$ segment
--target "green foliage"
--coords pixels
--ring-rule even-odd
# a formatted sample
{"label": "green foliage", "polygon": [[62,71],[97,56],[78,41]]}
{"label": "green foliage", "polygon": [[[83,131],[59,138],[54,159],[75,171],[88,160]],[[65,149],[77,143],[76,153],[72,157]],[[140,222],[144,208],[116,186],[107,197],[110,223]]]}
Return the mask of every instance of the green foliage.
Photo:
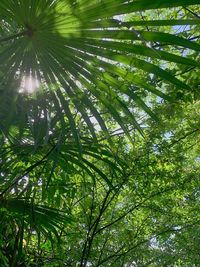
{"label": "green foliage", "polygon": [[63,0],[0,0],[0,7],[0,165],[0,266],[106,266],[151,266],[199,266],[199,175],[199,73],[199,0],[162,1],[124,0],[87,1]]}
{"label": "green foliage", "polygon": [[[55,87],[51,94],[52,103],[56,108],[57,116],[62,120],[61,110],[63,110],[70,127],[73,137],[80,148],[80,134],[77,128],[77,123],[74,117],[76,113],[80,114],[91,134],[96,139],[95,129],[91,120],[91,116],[97,121],[104,132],[108,132],[105,120],[101,116],[101,112],[108,112],[128,135],[127,123],[124,122],[124,116],[128,116],[136,128],[141,130],[134,113],[130,109],[123,100],[127,97],[148,114],[156,119],[137,92],[141,88],[168,100],[168,94],[158,89],[156,85],[150,84],[147,79],[141,79],[137,73],[137,69],[141,70],[144,75],[152,74],[175,86],[176,90],[190,90],[190,86],[165,70],[163,66],[151,61],[156,58],[165,62],[167,61],[194,67],[199,65],[194,59],[177,55],[170,51],[154,48],[155,41],[161,45],[166,43],[173,46],[178,46],[200,52],[200,45],[185,38],[155,30],[137,29],[131,22],[127,23],[115,18],[121,14],[126,14],[136,11],[144,11],[149,9],[162,8],[185,5],[187,1],[177,1],[173,3],[169,1],[157,1],[148,4],[144,1],[140,2],[112,1],[92,1],[90,5],[84,1],[24,1],[19,1],[15,3],[11,0],[1,1],[1,15],[3,27],[1,42],[1,54],[0,58],[2,70],[7,73],[3,78],[5,86],[10,88],[10,79],[18,80],[24,77],[32,77],[47,87]],[[189,24],[199,24],[198,20],[192,18]],[[30,91],[33,85],[27,82],[26,90]],[[158,20],[156,26],[163,25],[162,21]],[[183,20],[177,20],[176,24],[183,24]],[[20,83],[13,88],[20,90]],[[39,107],[45,112],[46,106]],[[199,1],[194,1],[189,4],[197,4]],[[139,27],[142,24],[138,22]]]}

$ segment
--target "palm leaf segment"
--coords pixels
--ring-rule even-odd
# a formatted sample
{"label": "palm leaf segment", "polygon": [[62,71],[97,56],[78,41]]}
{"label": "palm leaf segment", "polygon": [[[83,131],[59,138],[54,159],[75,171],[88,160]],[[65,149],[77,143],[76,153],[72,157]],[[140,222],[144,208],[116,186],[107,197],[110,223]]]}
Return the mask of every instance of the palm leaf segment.
{"label": "palm leaf segment", "polygon": [[[183,0],[175,1],[146,1],[142,0],[128,1],[122,0],[88,1],[82,0],[78,1],[72,0],[17,0],[1,0],[0,5],[0,14],[4,28],[4,36],[0,39],[1,51],[0,58],[1,68],[7,79],[14,75],[35,77],[50,88],[53,87],[57,89],[50,92],[55,107],[60,106],[68,120],[75,140],[79,143],[79,135],[73,113],[74,109],[80,113],[90,130],[91,134],[95,137],[95,131],[90,116],[92,116],[97,120],[103,131],[107,132],[107,127],[98,108],[104,107],[127,134],[128,132],[123,117],[127,115],[133,125],[140,130],[138,123],[133,113],[127,106],[125,102],[125,96],[132,100],[135,104],[151,116],[154,116],[150,109],[137,94],[137,88],[142,88],[163,98],[169,99],[169,97],[154,86],[146,82],[134,72],[135,68],[147,73],[151,73],[179,88],[188,90],[190,87],[166,71],[149,62],[149,58],[173,62],[197,67],[196,61],[163,51],[152,49],[148,44],[153,42],[166,43],[200,51],[200,45],[179,37],[165,33],[148,31],[135,30],[134,27],[144,25],[143,21],[136,21],[127,23],[119,21],[115,16],[148,9],[165,8],[191,4],[199,4],[198,0],[187,1]],[[155,22],[149,21],[149,25],[171,25],[171,21],[159,21]],[[198,20],[190,20],[188,24],[199,24]],[[174,21],[174,24],[183,24],[183,21]],[[144,24],[148,26],[148,20]],[[9,36],[5,33],[9,31]]]}
{"label": "palm leaf segment", "polygon": [[[21,195],[23,190],[23,194],[30,190],[32,183],[35,184],[43,190],[42,195],[46,191],[49,185],[51,185],[53,173],[57,170],[63,170],[64,174],[69,175],[72,173],[84,175],[83,173],[87,174],[92,180],[94,182],[100,178],[105,181],[110,188],[114,188],[119,179],[116,180],[120,175],[122,178],[126,171],[127,164],[105,146],[103,148],[97,144],[93,144],[92,140],[82,140],[82,155],[74,142],[66,142],[63,144],[39,146],[36,151],[34,145],[26,144],[14,144],[10,146],[2,147],[1,159],[4,164],[1,170],[4,174],[1,180],[1,192],[0,197],[10,194],[13,195],[12,190],[14,188],[20,183],[23,178],[29,176],[28,181],[28,186],[22,186],[21,191],[19,189],[19,195]],[[101,165],[109,167],[112,174],[112,178],[109,177],[110,173],[104,171]],[[35,177],[41,177],[41,168],[45,175],[41,185],[41,180]],[[9,173],[9,169],[14,169],[13,173]],[[63,181],[64,185],[68,183],[70,181]],[[24,167],[28,164],[28,167]],[[61,178],[59,177],[55,179]]]}
{"label": "palm leaf segment", "polygon": [[[109,149],[103,148],[96,144],[88,141],[82,141],[82,156],[80,156],[79,150],[73,142],[67,142],[60,147],[56,146],[52,147],[47,151],[47,144],[44,148],[40,147],[31,157],[31,154],[34,150],[34,146],[28,144],[20,145],[16,144],[12,146],[2,148],[1,158],[4,163],[1,170],[3,174],[1,178],[0,209],[0,214],[4,214],[5,208],[10,218],[15,218],[16,222],[26,228],[30,226],[37,231],[47,235],[51,232],[58,236],[58,230],[62,228],[63,224],[72,222],[72,217],[68,209],[60,210],[44,205],[38,204],[39,199],[33,197],[34,188],[37,188],[37,195],[40,194],[45,198],[46,194],[49,194],[49,188],[55,188],[54,193],[50,195],[53,200],[56,191],[70,189],[72,184],[76,184],[75,182],[69,183],[68,178],[64,179],[61,173],[65,176],[70,175],[70,173],[79,174],[83,175],[83,173],[87,174],[91,179],[87,179],[89,183],[95,183],[98,179],[103,181],[113,190],[116,186],[116,177],[123,176],[125,172],[126,163],[121,161],[117,156],[113,156]],[[111,173],[103,171],[99,164],[110,167]],[[60,175],[54,177],[53,173],[58,169],[60,170]],[[25,176],[27,185],[19,184]],[[24,167],[27,163],[28,158],[29,167],[24,170]],[[8,169],[13,169],[13,174],[9,173]],[[41,173],[41,168],[44,173],[44,178]],[[36,179],[42,175],[43,179]],[[120,182],[117,179],[117,184]],[[17,186],[17,191],[14,190]]]}
{"label": "palm leaf segment", "polygon": [[42,205],[38,205],[28,199],[23,199],[11,198],[9,199],[1,200],[0,209],[1,207],[2,211],[6,209],[10,215],[10,216],[14,216],[15,219],[18,224],[23,224],[24,228],[33,227],[31,228],[41,232],[45,235],[48,235],[48,231],[54,233],[57,237],[57,229],[61,229],[62,225],[68,223],[72,222],[72,217],[64,212],[54,208],[49,207]]}

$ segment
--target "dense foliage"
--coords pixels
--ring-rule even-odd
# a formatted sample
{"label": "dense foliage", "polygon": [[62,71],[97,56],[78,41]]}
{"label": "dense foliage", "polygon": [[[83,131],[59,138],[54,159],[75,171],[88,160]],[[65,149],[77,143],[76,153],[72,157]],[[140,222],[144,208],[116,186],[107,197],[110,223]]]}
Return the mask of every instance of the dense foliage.
{"label": "dense foliage", "polygon": [[200,129],[199,58],[200,45],[198,41],[200,20],[198,0],[159,1],[135,0],[90,0],[0,0],[0,165],[0,266],[86,266],[122,266],[126,267],[161,266],[199,266],[200,224],[200,185],[199,174],[200,160],[199,133]]}

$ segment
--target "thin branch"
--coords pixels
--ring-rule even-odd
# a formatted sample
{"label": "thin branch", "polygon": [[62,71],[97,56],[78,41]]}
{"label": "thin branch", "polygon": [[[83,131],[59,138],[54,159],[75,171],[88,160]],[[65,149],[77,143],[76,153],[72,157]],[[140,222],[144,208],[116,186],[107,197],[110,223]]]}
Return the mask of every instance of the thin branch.
{"label": "thin branch", "polygon": [[[101,264],[106,262],[111,259],[115,257],[118,257],[114,260],[116,261],[123,256],[127,255],[130,252],[134,249],[145,243],[149,242],[149,238],[147,238],[137,243],[133,246],[128,249],[124,252],[117,255],[117,252],[113,254],[102,260],[98,266],[102,265]],[[183,226],[179,229],[175,229],[175,226],[177,225],[171,226],[171,227],[159,232],[160,233],[154,234],[152,233],[154,237],[162,236],[163,234],[170,233],[174,233],[181,232],[182,230],[192,226],[197,225],[199,224],[199,220],[194,223]]]}
{"label": "thin branch", "polygon": [[[101,228],[98,230],[97,230],[95,234],[96,234],[102,231],[111,226],[120,221],[127,216],[127,215],[140,207],[146,202],[151,199],[155,197],[166,193],[172,191],[170,190],[175,190],[177,187],[177,185],[173,186],[171,186],[161,191],[159,191],[149,196],[142,201],[138,203],[131,208],[116,219],[113,221],[105,225]],[[182,185],[185,185],[186,182],[191,180],[191,178],[188,178],[183,181]],[[181,184],[179,184],[178,186],[180,189]]]}
{"label": "thin branch", "polygon": [[29,173],[35,168],[44,162],[45,159],[51,154],[54,149],[55,149],[56,145],[55,146],[54,145],[44,157],[43,155],[43,158],[41,160],[37,161],[37,162],[26,169],[23,175],[16,177],[12,183],[5,189],[3,191],[0,195],[0,198],[8,191],[14,186],[25,176]]}
{"label": "thin branch", "polygon": [[185,135],[174,141],[170,144],[169,143],[169,147],[171,147],[178,143],[179,142],[183,140],[189,136],[199,131],[200,131],[200,128],[196,128],[198,129],[195,129],[185,134]]}
{"label": "thin branch", "polygon": [[[108,198],[112,190],[113,189],[109,189],[107,192],[105,197],[104,198],[99,214],[97,218],[93,224],[91,226],[89,230],[88,237],[88,238],[85,243],[84,248],[84,250],[82,254],[81,262],[80,266],[86,266],[87,259],[90,252],[93,241],[95,234],[96,230],[101,219],[102,215],[105,210],[105,208],[104,210]],[[92,231],[91,235],[90,236],[91,229]],[[88,247],[87,245],[88,243]]]}
{"label": "thin branch", "polygon": [[199,19],[200,19],[200,16],[198,15],[194,12],[188,8],[184,6],[183,8],[193,15],[195,17]]}

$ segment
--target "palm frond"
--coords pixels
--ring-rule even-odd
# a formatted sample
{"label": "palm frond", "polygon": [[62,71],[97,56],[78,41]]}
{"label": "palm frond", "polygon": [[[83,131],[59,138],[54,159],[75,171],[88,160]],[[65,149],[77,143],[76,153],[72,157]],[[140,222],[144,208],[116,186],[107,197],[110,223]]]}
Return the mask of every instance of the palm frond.
{"label": "palm frond", "polygon": [[21,223],[25,223],[25,227],[30,228],[31,226],[32,231],[34,230],[43,232],[45,234],[49,231],[53,233],[57,236],[59,235],[57,233],[59,229],[62,229],[62,226],[72,222],[72,216],[63,211],[43,205],[35,204],[33,200],[29,199],[7,198],[9,199],[2,199],[0,208],[7,211],[9,215],[15,217],[16,222]]}
{"label": "palm frond", "polygon": [[[86,2],[88,1],[37,1],[33,0],[21,1],[5,0],[0,3],[0,15],[5,29],[4,34],[0,40],[0,67],[7,82],[13,76],[22,78],[31,76],[37,78],[47,88],[54,86],[54,103],[57,107],[60,120],[63,120],[62,109],[69,122],[72,133],[77,146],[81,152],[80,138],[76,120],[74,116],[74,109],[80,114],[85,122],[93,138],[96,139],[96,130],[88,115],[93,116],[104,132],[108,134],[107,127],[101,114],[102,107],[107,110],[128,136],[127,123],[124,122],[124,116],[128,117],[137,129],[141,130],[134,113],[124,104],[124,98],[129,97],[136,102],[137,106],[155,119],[156,118],[135,90],[129,88],[143,89],[165,99],[170,99],[166,92],[161,92],[156,86],[144,81],[135,75],[131,74],[135,69],[139,69],[148,75],[153,74],[168,83],[172,84],[178,89],[190,90],[189,86],[169,73],[158,64],[149,63],[149,58],[197,67],[198,63],[190,58],[176,55],[166,51],[151,47],[155,43],[179,46],[196,51],[200,51],[200,46],[196,43],[171,34],[151,30],[146,31],[132,27],[148,25],[152,26],[171,25],[192,25],[199,24],[199,20],[171,20],[139,21],[128,22],[118,21],[114,16],[153,9],[199,4],[197,0],[189,1],[184,0],[176,1],[117,1],[111,0]],[[7,34],[9,28],[9,37]]]}

